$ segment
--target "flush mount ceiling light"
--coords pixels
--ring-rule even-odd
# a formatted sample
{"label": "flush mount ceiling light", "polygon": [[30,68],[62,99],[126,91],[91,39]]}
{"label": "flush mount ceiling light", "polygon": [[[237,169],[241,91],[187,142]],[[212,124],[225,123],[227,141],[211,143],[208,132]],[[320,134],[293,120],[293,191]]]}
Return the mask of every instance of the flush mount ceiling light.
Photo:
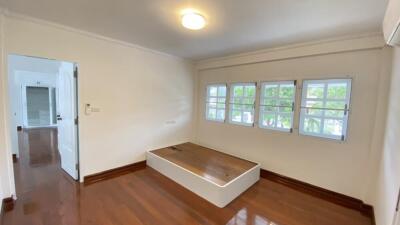
{"label": "flush mount ceiling light", "polygon": [[181,21],[183,26],[188,29],[193,30],[199,30],[205,27],[206,23],[205,17],[193,10],[184,10],[182,13]]}

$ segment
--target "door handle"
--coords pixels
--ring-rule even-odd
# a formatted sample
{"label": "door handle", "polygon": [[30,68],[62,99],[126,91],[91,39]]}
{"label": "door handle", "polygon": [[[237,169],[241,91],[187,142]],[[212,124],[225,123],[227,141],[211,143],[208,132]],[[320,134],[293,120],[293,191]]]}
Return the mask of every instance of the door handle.
{"label": "door handle", "polygon": [[57,117],[57,120],[60,121],[63,119],[61,117]]}

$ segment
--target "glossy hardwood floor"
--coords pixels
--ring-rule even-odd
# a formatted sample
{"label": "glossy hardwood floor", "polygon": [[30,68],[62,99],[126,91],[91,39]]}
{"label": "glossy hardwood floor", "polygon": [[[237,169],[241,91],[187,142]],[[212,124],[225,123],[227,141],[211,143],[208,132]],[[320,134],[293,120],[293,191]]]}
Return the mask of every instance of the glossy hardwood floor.
{"label": "glossy hardwood floor", "polygon": [[186,169],[215,183],[222,186],[228,183],[256,166],[257,164],[252,162],[229,155],[224,153],[201,146],[191,143],[185,143],[174,146],[151,151],[152,153]]}
{"label": "glossy hardwood floor", "polygon": [[370,225],[371,221],[360,213],[313,197],[296,191],[276,183],[262,179],[247,191],[223,209],[218,208],[192,193],[150,168],[87,186],[80,185],[71,180],[60,168],[60,162],[57,152],[56,130],[47,129],[25,131],[20,134],[21,153],[19,161],[15,166],[18,199],[14,210],[5,214],[3,218],[4,225],[127,225],[189,225],[193,224],[238,225],[246,224],[265,225]]}

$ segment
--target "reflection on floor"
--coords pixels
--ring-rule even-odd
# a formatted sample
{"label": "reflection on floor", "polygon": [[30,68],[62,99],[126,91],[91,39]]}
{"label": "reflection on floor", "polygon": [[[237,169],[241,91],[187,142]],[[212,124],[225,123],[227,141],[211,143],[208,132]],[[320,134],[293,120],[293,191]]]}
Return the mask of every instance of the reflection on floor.
{"label": "reflection on floor", "polygon": [[218,208],[173,182],[150,168],[84,187],[71,179],[60,169],[60,162],[57,152],[57,133],[55,129],[37,129],[20,132],[20,161],[14,165],[16,178],[18,199],[14,210],[5,214],[4,225],[129,225],[164,225],[189,225],[194,224],[237,225],[241,224],[276,225],[370,225],[371,221],[366,217],[355,211],[338,206],[296,191],[281,185],[262,179],[255,185],[223,209]]}

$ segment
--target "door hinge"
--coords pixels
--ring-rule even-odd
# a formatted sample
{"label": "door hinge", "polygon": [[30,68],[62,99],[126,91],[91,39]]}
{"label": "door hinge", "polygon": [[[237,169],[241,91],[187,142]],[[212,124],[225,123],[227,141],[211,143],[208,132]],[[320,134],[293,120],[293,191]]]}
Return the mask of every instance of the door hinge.
{"label": "door hinge", "polygon": [[74,70],[74,78],[77,78],[78,76],[78,69],[76,67]]}
{"label": "door hinge", "polygon": [[76,164],[75,166],[76,170],[79,170],[79,164]]}
{"label": "door hinge", "polygon": [[78,125],[79,121],[78,117],[76,117],[74,121],[75,125]]}

